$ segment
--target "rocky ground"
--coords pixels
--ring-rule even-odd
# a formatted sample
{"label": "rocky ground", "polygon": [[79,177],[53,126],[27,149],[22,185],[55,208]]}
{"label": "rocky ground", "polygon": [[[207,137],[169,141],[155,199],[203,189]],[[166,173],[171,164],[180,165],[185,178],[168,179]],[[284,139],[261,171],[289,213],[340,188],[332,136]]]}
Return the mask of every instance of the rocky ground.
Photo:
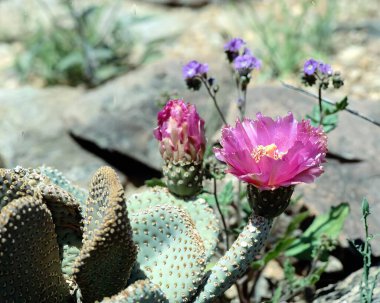
{"label": "rocky ground", "polygon": [[[137,55],[148,41],[169,35],[176,38],[159,45],[163,55],[160,59],[94,89],[62,87],[45,88],[38,79],[29,83],[21,82],[13,67],[14,58],[23,50],[19,39],[30,32],[37,23],[49,27],[46,5],[49,13],[58,16],[62,14],[56,0],[32,1],[2,0],[0,4],[0,155],[7,167],[21,165],[25,166],[52,165],[63,171],[68,177],[82,185],[86,185],[92,172],[101,165],[110,164],[117,168],[129,190],[142,185],[144,179],[159,176],[160,159],[152,133],[160,98],[166,94],[177,94],[196,104],[205,120],[209,122],[207,129],[209,137],[214,137],[220,123],[205,91],[193,93],[187,90],[181,78],[181,66],[189,60],[194,59],[209,63],[212,74],[216,76],[221,87],[220,100],[222,109],[228,113],[228,121],[233,122],[236,116],[235,95],[222,50],[226,35],[244,37],[255,49],[261,47],[259,38],[230,2],[192,0],[162,1],[119,1],[118,14],[138,14],[155,16],[146,22],[135,25],[132,29],[143,43],[136,48]],[[344,237],[357,238],[363,237],[360,207],[361,197],[366,196],[372,204],[372,213],[380,213],[378,189],[380,185],[379,128],[348,113],[342,113],[340,127],[329,136],[329,148],[333,155],[326,167],[326,173],[313,185],[299,186],[297,190],[303,195],[303,202],[316,213],[325,211],[331,206],[345,200],[351,204],[351,214],[342,237],[342,246],[348,245]],[[345,85],[339,93],[329,91],[326,95],[335,100],[345,95],[349,96],[351,107],[380,121],[380,18],[379,14],[380,4],[378,0],[357,1],[341,0],[338,4],[334,34],[332,38],[332,53],[327,57],[334,68],[341,71],[345,79]],[[264,71],[249,92],[248,116],[252,116],[259,110],[270,115],[282,115],[291,109],[299,118],[309,111],[315,101],[282,87],[278,80],[268,79]],[[265,14],[274,1],[252,1],[259,12]],[[370,221],[371,232],[376,233],[380,232],[380,222],[373,216]],[[112,1],[85,0],[80,5],[91,3],[106,3],[112,7]],[[285,76],[284,80],[294,84],[299,83],[295,75]],[[374,254],[380,256],[380,243],[374,240]],[[26,16],[31,25],[27,27],[24,21]],[[244,1],[235,1],[239,6]],[[293,1],[297,10],[297,1]]]}

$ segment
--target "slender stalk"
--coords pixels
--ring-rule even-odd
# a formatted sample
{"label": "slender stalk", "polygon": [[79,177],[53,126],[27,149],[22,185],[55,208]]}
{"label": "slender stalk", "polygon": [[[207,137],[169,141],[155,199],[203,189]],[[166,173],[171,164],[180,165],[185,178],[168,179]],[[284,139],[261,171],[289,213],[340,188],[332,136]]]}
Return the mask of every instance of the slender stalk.
{"label": "slender stalk", "polygon": [[323,125],[324,114],[323,114],[322,97],[322,84],[319,84],[318,91],[318,99],[320,115],[319,125]]}
{"label": "slender stalk", "polygon": [[217,195],[217,185],[216,178],[213,178],[214,186],[214,196],[218,211],[221,217],[224,229],[226,240],[226,244],[227,250],[229,249],[229,245],[228,230],[227,226],[226,221],[222,212],[220,206]]}
{"label": "slender stalk", "polygon": [[249,302],[244,295],[244,294],[240,286],[237,281],[233,284],[235,284],[235,286],[237,289],[238,294],[240,303],[249,303]]}
{"label": "slender stalk", "polygon": [[207,80],[208,79],[202,78],[204,77],[199,77],[199,78],[205,86],[208,92],[208,93],[212,99],[217,110],[224,124],[227,124],[226,120],[222,112],[217,103],[216,96],[215,92],[212,91],[210,86]]}
{"label": "slender stalk", "polygon": [[[355,110],[354,110],[347,107],[344,110],[352,114],[369,122],[379,127],[380,127],[380,122],[377,121],[370,117],[368,117]],[[282,85],[287,88],[301,93],[308,96],[319,99],[318,98],[318,96],[302,89],[282,82]],[[335,102],[333,102],[327,99],[323,99],[321,100],[331,105],[335,105]]]}
{"label": "slender stalk", "polygon": [[368,229],[367,216],[370,214],[366,212],[363,215],[364,224],[365,228],[365,235],[364,248],[362,251],[363,259],[364,267],[363,265],[362,283],[360,288],[361,296],[362,300],[364,297],[364,302],[367,303],[371,303],[371,298],[370,300],[371,295],[369,292],[370,287],[369,287],[368,283],[369,273],[369,269],[371,265],[371,247],[369,241],[370,241],[369,236]]}
{"label": "slender stalk", "polygon": [[241,113],[241,119],[243,120],[245,116],[246,107],[247,95],[247,89],[245,88],[246,89],[242,89],[243,97],[243,105]]}

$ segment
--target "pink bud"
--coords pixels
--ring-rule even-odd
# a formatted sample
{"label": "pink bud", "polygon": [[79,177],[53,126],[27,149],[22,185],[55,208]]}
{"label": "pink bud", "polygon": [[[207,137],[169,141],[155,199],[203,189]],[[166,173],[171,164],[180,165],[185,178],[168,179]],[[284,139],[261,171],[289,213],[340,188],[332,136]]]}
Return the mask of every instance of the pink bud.
{"label": "pink bud", "polygon": [[156,139],[160,141],[160,152],[164,160],[176,163],[181,162],[202,162],[204,153],[206,141],[204,127],[204,120],[200,118],[195,106],[180,99],[168,101],[164,108],[157,114],[158,125],[154,132]]}

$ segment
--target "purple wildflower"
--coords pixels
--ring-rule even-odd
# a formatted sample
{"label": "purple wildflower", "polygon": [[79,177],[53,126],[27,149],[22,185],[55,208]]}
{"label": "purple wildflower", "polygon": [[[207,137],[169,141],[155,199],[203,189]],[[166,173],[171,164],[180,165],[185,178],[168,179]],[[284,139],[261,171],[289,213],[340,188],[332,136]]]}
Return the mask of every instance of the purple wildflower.
{"label": "purple wildflower", "polygon": [[239,52],[239,51],[243,45],[244,46],[246,43],[243,39],[239,38],[234,38],[232,39],[224,45],[224,49],[225,51],[234,52]]}
{"label": "purple wildflower", "polygon": [[208,66],[207,64],[203,64],[195,60],[192,60],[184,66],[183,67],[183,77],[185,80],[194,78],[195,77],[201,77],[205,75],[208,71]]}
{"label": "purple wildflower", "polygon": [[319,70],[321,74],[328,76],[330,76],[334,73],[333,72],[331,65],[323,63],[324,62],[320,62],[318,67],[318,71]]}
{"label": "purple wildflower", "polygon": [[200,78],[208,79],[207,78],[208,66],[207,64],[203,64],[195,60],[188,62],[185,66],[184,65],[182,70],[183,74],[183,78],[184,78],[189,89],[198,90],[200,89],[202,82]]}
{"label": "purple wildflower", "polygon": [[319,62],[314,59],[311,58],[305,62],[303,70],[306,75],[313,75],[316,71],[319,66]]}
{"label": "purple wildflower", "polygon": [[259,69],[261,66],[261,61],[254,56],[252,54],[250,50],[246,48],[243,54],[235,58],[234,62],[234,68],[238,71],[240,75],[245,76],[247,76],[251,71],[255,69]]}
{"label": "purple wildflower", "polygon": [[231,63],[233,62],[235,58],[239,56],[239,52],[240,50],[246,43],[243,39],[239,38],[234,38],[232,39],[224,45],[224,49],[227,56],[228,61]]}

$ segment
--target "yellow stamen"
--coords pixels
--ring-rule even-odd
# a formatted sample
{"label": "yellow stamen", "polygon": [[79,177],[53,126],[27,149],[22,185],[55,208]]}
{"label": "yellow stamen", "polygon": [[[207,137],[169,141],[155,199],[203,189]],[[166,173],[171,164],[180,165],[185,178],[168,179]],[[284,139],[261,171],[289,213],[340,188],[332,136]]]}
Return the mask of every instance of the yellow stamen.
{"label": "yellow stamen", "polygon": [[269,145],[263,146],[264,145],[259,145],[252,151],[251,155],[257,164],[260,161],[263,156],[266,156],[275,160],[282,159],[282,157],[288,152],[280,152],[275,144],[274,143]]}

